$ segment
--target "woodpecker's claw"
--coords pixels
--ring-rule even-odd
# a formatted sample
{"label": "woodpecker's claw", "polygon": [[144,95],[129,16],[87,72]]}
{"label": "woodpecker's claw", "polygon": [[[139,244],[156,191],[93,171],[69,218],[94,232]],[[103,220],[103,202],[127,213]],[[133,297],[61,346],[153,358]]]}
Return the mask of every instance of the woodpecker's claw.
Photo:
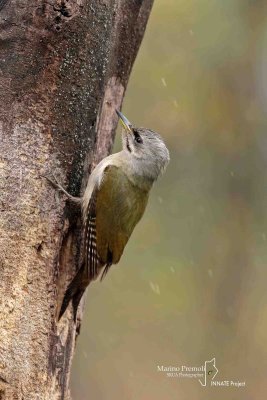
{"label": "woodpecker's claw", "polygon": [[43,177],[56,189],[60,191],[66,195],[69,200],[76,204],[81,204],[81,198],[79,197],[75,197],[68,193],[58,181],[56,177],[55,177],[53,173],[51,173],[52,176],[54,180],[53,180],[49,177],[45,175],[40,175]]}
{"label": "woodpecker's claw", "polygon": [[53,173],[51,173],[51,175],[53,178],[53,180],[49,177],[45,175],[42,176],[54,187],[59,190],[64,192],[65,190],[60,184],[57,179]]}

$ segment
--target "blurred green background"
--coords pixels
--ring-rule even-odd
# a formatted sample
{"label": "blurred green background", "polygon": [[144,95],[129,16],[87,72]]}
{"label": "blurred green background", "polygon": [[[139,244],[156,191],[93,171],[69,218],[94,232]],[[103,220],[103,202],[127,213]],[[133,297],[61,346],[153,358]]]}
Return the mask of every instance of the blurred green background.
{"label": "blurred green background", "polygon": [[[266,398],[267,386],[267,289],[267,211],[267,120],[265,115],[267,103],[267,1],[261,0],[155,0],[145,37],[133,70],[122,110],[136,125],[149,127],[161,133],[171,151],[171,162],[164,177],[154,186],[145,216],[135,230],[119,265],[113,266],[103,283],[94,283],[89,288],[81,334],[78,340],[72,374],[72,394],[74,400],[146,400],[227,399],[258,400]],[[214,357],[219,372],[215,380],[233,380],[246,381],[246,388],[203,388],[197,380],[169,378],[157,372],[157,365],[184,365],[197,366]]]}

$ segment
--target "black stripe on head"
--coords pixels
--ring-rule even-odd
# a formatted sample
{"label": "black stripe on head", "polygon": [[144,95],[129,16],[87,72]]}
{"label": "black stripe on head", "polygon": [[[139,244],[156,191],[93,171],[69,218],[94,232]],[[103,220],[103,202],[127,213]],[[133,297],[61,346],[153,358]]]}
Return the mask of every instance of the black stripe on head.
{"label": "black stripe on head", "polygon": [[132,151],[130,147],[128,137],[126,137],[126,145],[127,149],[131,154]]}

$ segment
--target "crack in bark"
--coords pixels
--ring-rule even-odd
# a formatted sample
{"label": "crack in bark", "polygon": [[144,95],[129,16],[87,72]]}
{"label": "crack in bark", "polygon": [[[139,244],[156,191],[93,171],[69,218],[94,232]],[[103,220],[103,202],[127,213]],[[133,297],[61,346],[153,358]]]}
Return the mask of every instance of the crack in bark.
{"label": "crack in bark", "polygon": [[71,12],[70,11],[64,3],[63,3],[60,8],[55,7],[55,6],[53,7],[54,11],[58,11],[63,17],[67,17],[68,18],[72,16]]}
{"label": "crack in bark", "polygon": [[9,383],[6,379],[1,376],[0,377],[0,382],[2,382],[6,384],[10,384]]}

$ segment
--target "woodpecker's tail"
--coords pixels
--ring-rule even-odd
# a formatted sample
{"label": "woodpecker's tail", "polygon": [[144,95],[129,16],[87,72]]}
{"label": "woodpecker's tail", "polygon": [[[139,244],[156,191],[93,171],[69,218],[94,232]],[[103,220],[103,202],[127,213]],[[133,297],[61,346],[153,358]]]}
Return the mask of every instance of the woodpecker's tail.
{"label": "woodpecker's tail", "polygon": [[88,279],[85,279],[84,275],[84,268],[83,264],[70,283],[64,295],[58,319],[59,321],[66,310],[71,300],[72,300],[73,308],[73,317],[74,321],[76,321],[76,317],[79,304],[82,297],[88,284],[89,284]]}

